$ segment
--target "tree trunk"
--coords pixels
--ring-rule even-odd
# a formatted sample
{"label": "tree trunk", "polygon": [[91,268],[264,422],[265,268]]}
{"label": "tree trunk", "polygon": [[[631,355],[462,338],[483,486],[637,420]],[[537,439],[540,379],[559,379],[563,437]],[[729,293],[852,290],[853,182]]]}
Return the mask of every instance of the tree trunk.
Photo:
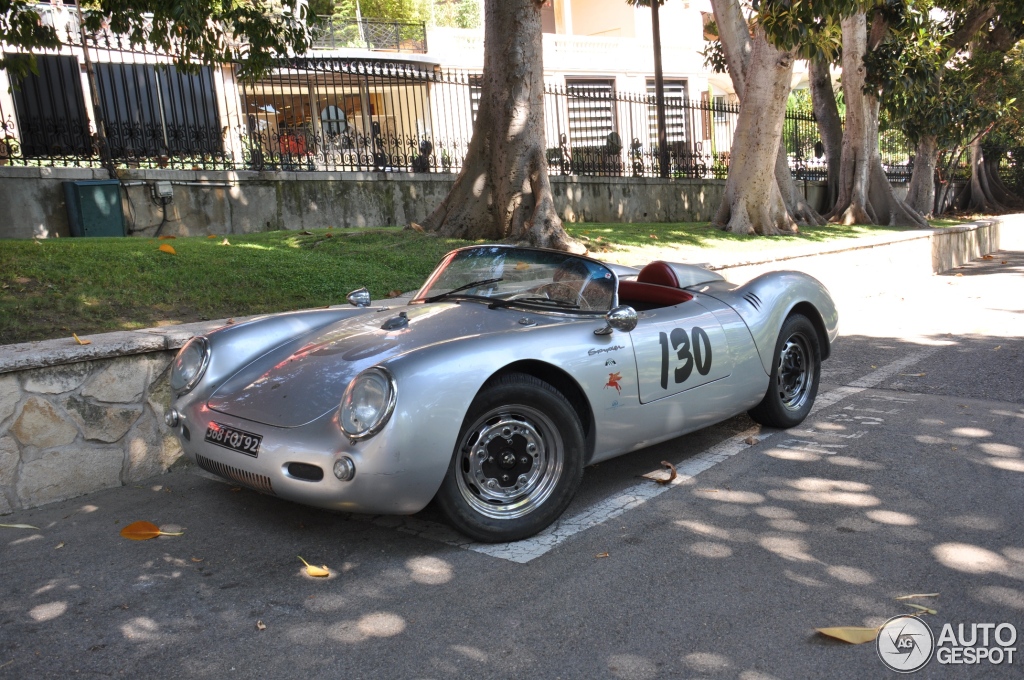
{"label": "tree trunk", "polygon": [[926,217],[932,216],[934,209],[936,188],[935,179],[935,173],[938,155],[937,137],[933,135],[924,135],[916,146],[914,164],[908,194],[906,201],[909,207]]}
{"label": "tree trunk", "polygon": [[825,60],[813,59],[809,63],[810,87],[814,112],[827,163],[827,189],[824,207],[825,211],[833,211],[838,197],[838,189],[843,141],[843,122],[839,115],[828,64]]}
{"label": "tree trunk", "polygon": [[[758,110],[757,105],[747,103],[746,90],[749,77],[753,75],[752,59],[756,40],[752,42],[748,25],[737,0],[711,0],[730,76],[741,103],[740,119],[743,120],[745,108],[748,116],[756,117],[767,112]],[[825,223],[824,219],[807,203],[795,185],[781,141],[783,119],[779,122],[774,167],[775,186],[771,191],[782,203],[787,214],[784,219],[773,218],[762,227],[759,219],[747,226],[742,218],[736,228],[746,233],[746,229],[753,228],[752,233],[774,234],[781,228],[788,232],[795,229],[795,223],[820,225]],[[738,168],[736,163],[750,152],[741,142],[738,135],[734,134],[730,160],[728,187],[734,173],[748,174],[746,168]],[[733,215],[728,193],[713,222],[721,226],[731,221],[728,215]],[[790,83],[786,82],[781,98],[783,117]],[[766,76],[770,79],[777,77],[762,68],[755,77],[762,78]],[[756,125],[773,124],[767,118],[763,121],[756,121]],[[772,48],[781,57],[782,53]],[[773,195],[771,202],[777,200]]]}
{"label": "tree trunk", "polygon": [[1021,207],[1022,201],[1005,186],[998,174],[999,158],[987,159],[984,154],[981,143],[983,135],[978,135],[970,145],[969,150],[972,173],[970,182],[958,198],[958,206],[975,212],[987,214],[1008,212]]}
{"label": "tree trunk", "polygon": [[441,236],[471,239],[502,240],[583,253],[585,247],[567,235],[556,212],[547,171],[544,130],[544,92],[541,24],[541,2],[537,0],[485,0],[485,51],[481,97],[473,134],[463,166],[449,194],[425,221],[422,228]]}
{"label": "tree trunk", "polygon": [[745,68],[745,82],[741,96],[741,106],[732,146],[729,171],[723,201],[713,222],[734,233],[770,235],[796,231],[797,226],[788,211],[776,177],[775,168],[778,158],[787,97],[790,89],[795,50],[781,51],[767,42],[762,28],[758,27],[755,31],[751,52]]}
{"label": "tree trunk", "polygon": [[882,168],[878,142],[879,104],[877,97],[864,92],[866,69],[863,60],[867,50],[866,18],[863,11],[842,19],[843,49],[843,87],[847,113],[842,149],[838,199],[829,217],[833,222],[843,224],[876,224],[927,227],[928,222],[896,196]]}

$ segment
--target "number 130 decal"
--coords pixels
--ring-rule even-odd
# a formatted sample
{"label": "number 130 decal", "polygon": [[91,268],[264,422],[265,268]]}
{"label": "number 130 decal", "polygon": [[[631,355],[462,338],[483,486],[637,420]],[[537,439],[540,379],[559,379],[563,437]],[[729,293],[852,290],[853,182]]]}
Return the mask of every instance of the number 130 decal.
{"label": "number 130 decal", "polygon": [[669,335],[664,332],[659,333],[659,339],[661,346],[661,389],[668,389],[670,342],[672,350],[676,350],[676,357],[683,363],[674,368],[674,382],[679,385],[689,378],[694,367],[701,376],[706,376],[710,371],[712,364],[712,351],[710,339],[705,330],[699,327],[694,327],[690,335],[682,328],[674,328]]}

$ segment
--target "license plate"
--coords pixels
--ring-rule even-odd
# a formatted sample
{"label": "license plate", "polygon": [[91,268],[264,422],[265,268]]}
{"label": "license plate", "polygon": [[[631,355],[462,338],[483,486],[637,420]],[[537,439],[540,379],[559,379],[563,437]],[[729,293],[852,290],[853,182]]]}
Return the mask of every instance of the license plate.
{"label": "license plate", "polygon": [[259,446],[262,440],[262,436],[231,427],[212,421],[207,428],[204,441],[254,457],[258,457]]}

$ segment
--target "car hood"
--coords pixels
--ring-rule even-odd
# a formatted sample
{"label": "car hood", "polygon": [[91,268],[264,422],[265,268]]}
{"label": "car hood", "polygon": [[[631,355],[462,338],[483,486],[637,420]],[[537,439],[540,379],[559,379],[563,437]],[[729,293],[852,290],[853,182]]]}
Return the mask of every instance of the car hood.
{"label": "car hood", "polygon": [[265,354],[238,371],[217,388],[208,401],[208,407],[214,411],[278,427],[297,427],[308,423],[338,408],[344,392],[351,379],[361,371],[397,355],[439,342],[509,330],[514,327],[519,316],[509,310],[489,309],[484,304],[465,302],[457,304],[445,302],[388,309],[348,318],[289,341]]}

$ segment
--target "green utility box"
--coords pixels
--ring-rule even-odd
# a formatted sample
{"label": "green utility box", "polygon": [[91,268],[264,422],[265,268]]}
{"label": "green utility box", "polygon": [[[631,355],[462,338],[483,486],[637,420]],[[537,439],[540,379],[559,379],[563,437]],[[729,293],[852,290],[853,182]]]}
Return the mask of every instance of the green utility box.
{"label": "green utility box", "polygon": [[118,180],[90,180],[88,181],[63,181],[70,235],[74,237],[126,236],[121,200],[120,184]]}

